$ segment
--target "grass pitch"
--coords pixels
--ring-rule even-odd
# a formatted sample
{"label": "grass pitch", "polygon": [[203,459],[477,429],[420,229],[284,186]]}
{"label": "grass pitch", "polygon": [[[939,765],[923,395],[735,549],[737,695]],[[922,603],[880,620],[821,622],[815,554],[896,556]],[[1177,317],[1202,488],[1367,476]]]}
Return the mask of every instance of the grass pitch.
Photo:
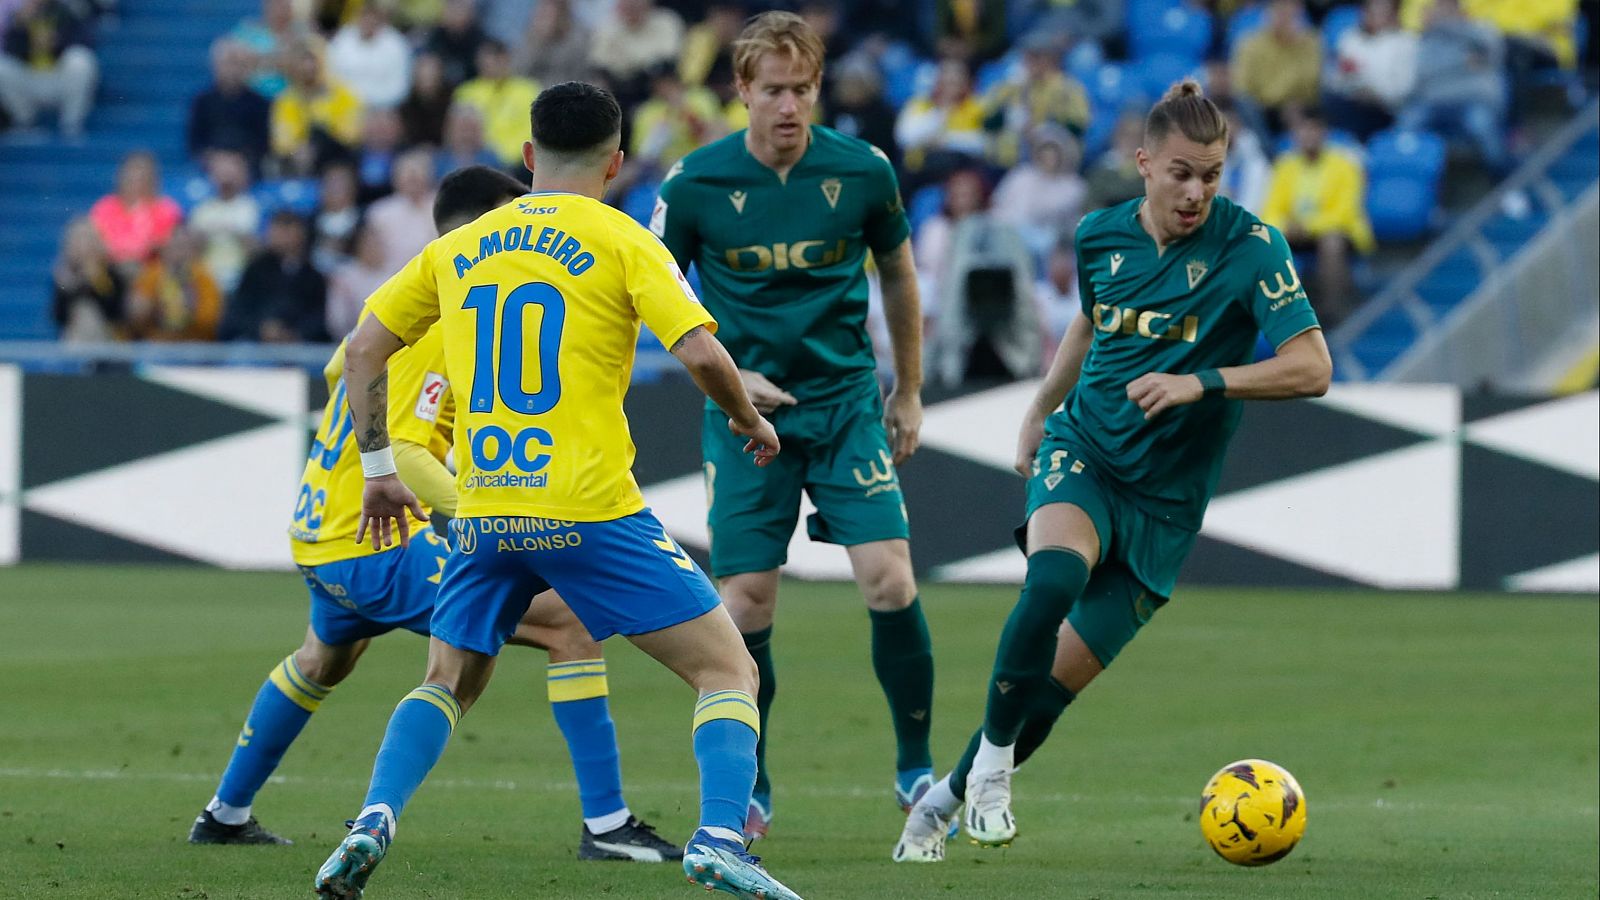
{"label": "grass pitch", "polygon": [[[1184,590],[1064,718],[1052,742],[1015,779],[1021,836],[1011,850],[982,851],[958,841],[940,866],[893,865],[887,858],[903,821],[891,801],[892,736],[868,659],[867,618],[852,586],[786,583],[775,640],[781,687],[771,735],[777,814],[772,837],[758,846],[775,874],[809,898],[1046,897],[1592,897],[1599,891],[1600,607],[1594,599],[1387,595],[1359,592]],[[332,694],[256,804],[263,824],[296,840],[292,848],[201,848],[184,843],[190,820],[209,797],[257,686],[303,633],[305,596],[297,577],[161,567],[28,567],[0,573],[0,898],[306,898],[313,873],[358,807],[388,712],[422,675],[424,642],[406,634],[377,641],[354,676]],[[579,810],[563,745],[545,706],[542,654],[508,648],[493,684],[405,815],[393,852],[370,886],[369,898],[687,897],[690,890],[675,867],[575,862]],[[607,645],[629,804],[674,840],[686,837],[696,813],[688,690],[620,640]],[[1234,869],[1205,848],[1194,819],[1198,791],[1215,768],[1254,755],[1288,766],[1308,792],[1308,837],[1289,859],[1262,870]],[[934,738],[940,767],[948,767],[978,721],[995,641],[1013,590],[929,585],[924,592],[940,669]]]}

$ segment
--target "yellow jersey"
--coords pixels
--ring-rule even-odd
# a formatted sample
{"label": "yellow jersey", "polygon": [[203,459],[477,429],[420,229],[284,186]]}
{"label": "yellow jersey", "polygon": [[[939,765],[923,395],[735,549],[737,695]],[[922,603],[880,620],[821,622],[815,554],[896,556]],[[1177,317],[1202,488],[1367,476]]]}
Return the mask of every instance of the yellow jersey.
{"label": "yellow jersey", "polygon": [[[292,556],[298,565],[310,566],[374,555],[370,542],[354,542],[361,514],[364,481],[345,384],[342,378],[333,386],[304,470],[290,529]],[[442,462],[450,452],[455,410],[445,367],[443,341],[438,328],[429,329],[414,345],[401,350],[388,361],[389,405],[387,425],[391,440],[405,440],[423,447]]]}
{"label": "yellow jersey", "polygon": [[526,516],[589,522],[614,520],[640,511],[645,504],[631,471],[635,450],[623,410],[641,321],[668,347],[698,325],[715,330],[715,320],[700,304],[669,252],[654,235],[619,211],[589,197],[565,193],[533,193],[439,237],[371,296],[367,308],[383,325],[410,345],[423,339],[435,321],[442,332],[447,372],[458,396],[455,441],[459,517]]}

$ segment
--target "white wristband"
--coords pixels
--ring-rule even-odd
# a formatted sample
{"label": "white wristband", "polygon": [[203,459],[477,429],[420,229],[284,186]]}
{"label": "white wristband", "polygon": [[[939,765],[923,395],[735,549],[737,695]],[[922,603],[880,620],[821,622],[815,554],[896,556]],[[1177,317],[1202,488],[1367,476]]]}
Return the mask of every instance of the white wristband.
{"label": "white wristband", "polygon": [[396,474],[397,470],[391,447],[386,446],[374,451],[360,453],[363,474],[365,478],[370,479]]}

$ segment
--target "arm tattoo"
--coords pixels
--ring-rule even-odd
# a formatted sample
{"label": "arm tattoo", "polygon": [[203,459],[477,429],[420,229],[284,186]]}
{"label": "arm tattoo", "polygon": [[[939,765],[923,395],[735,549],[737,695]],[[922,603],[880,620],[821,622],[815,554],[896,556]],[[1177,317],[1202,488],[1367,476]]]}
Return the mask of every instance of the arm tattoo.
{"label": "arm tattoo", "polygon": [[368,403],[367,421],[362,423],[358,436],[358,446],[361,452],[368,452],[389,445],[387,430],[387,372],[385,368],[367,385],[366,396]]}
{"label": "arm tattoo", "polygon": [[680,337],[672,346],[669,352],[676,353],[686,344],[689,339],[699,333],[705,331],[704,326],[696,326]]}

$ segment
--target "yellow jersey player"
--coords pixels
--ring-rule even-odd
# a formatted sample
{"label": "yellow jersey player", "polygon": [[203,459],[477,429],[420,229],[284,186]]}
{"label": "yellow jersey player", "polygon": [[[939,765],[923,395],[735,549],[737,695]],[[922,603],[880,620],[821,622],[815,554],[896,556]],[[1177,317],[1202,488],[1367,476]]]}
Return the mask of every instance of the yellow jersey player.
{"label": "yellow jersey player", "polygon": [[701,772],[700,825],[685,848],[683,864],[691,882],[743,897],[789,900],[796,897],[745,851],[741,829],[755,777],[756,668],[710,582],[646,508],[630,469],[635,452],[622,408],[641,322],[672,350],[763,466],[779,452],[778,435],[749,401],[731,358],[711,334],[717,324],[698,301],[662,243],[601,199],[621,165],[621,111],[609,91],[572,81],[544,90],[530,109],[533,140],[524,144],[524,162],[533,175],[533,193],[431,243],[374,295],[347,348],[345,378],[366,481],[358,538],[370,530],[374,546],[409,537],[408,509],[421,514],[419,501],[397,476],[388,422],[388,358],[438,325],[458,403],[455,446],[459,508],[433,620],[426,680],[397,705],[377,756],[365,801],[350,830],[316,875],[314,888],[322,898],[357,899],[394,838],[397,817],[439,758],[457,722],[485,688],[497,655],[536,595],[555,588],[597,640],[621,633],[688,682],[699,694],[692,721],[693,747]]}
{"label": "yellow jersey player", "polygon": [[[310,622],[303,645],[274,668],[259,691],[213,799],[195,820],[188,840],[202,844],[277,844],[290,842],[260,827],[250,812],[255,797],[320,703],[352,670],[371,638],[399,627],[427,636],[448,547],[430,528],[423,528],[409,546],[378,549],[353,541],[360,520],[362,479],[342,374],[343,348],[329,362],[330,396],[305,469],[290,528],[293,554],[311,594]],[[578,852],[579,859],[677,860],[682,851],[632,816],[623,800],[618,747],[608,705],[605,666],[599,646],[553,592],[542,595],[518,624],[511,641],[549,650],[548,689],[554,715],[568,744],[577,777],[584,821]],[[390,377],[398,395],[407,399],[391,408],[388,422],[400,475],[432,509],[453,517],[457,503],[454,480],[442,461],[450,450],[455,412],[438,328],[433,329],[390,362]],[[434,206],[435,225],[444,233],[520,196],[526,188],[510,176],[484,166],[454,172],[442,182]]]}

